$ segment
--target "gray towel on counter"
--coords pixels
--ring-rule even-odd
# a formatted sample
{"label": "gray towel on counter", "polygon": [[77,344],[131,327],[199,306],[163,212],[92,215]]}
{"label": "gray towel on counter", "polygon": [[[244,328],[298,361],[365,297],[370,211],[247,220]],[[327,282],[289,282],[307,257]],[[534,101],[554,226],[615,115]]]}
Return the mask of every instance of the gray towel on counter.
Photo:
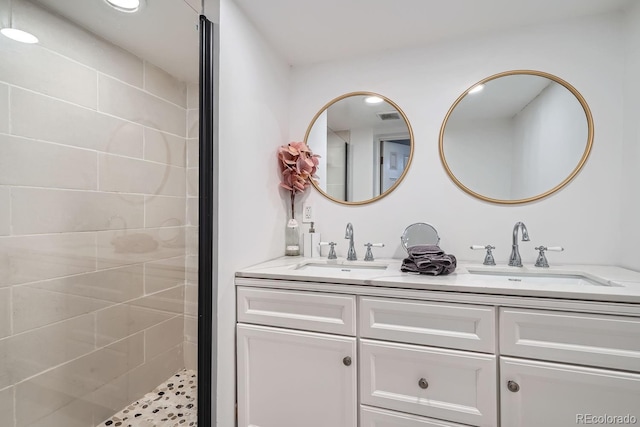
{"label": "gray towel on counter", "polygon": [[455,271],[457,265],[457,261],[454,255],[446,254],[438,246],[432,245],[419,246],[408,247],[409,257],[404,259],[401,268],[401,272],[410,272],[431,275],[446,275]]}
{"label": "gray towel on counter", "polygon": [[415,259],[428,257],[436,255],[444,255],[445,253],[439,246],[435,245],[417,245],[406,248],[410,257]]}

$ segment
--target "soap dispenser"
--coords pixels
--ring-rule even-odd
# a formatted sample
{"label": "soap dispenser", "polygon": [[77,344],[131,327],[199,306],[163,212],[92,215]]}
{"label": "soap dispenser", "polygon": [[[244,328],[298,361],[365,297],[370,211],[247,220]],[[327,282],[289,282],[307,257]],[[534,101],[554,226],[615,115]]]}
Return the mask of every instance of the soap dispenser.
{"label": "soap dispenser", "polygon": [[308,232],[305,232],[303,236],[304,254],[305,257],[320,257],[320,249],[319,247],[320,237],[319,233],[315,233],[314,222],[311,222]]}

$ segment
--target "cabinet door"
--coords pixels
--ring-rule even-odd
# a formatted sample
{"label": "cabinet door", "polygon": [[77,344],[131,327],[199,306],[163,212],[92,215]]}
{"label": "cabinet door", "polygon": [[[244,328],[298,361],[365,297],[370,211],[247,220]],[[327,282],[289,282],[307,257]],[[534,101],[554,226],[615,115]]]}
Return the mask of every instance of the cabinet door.
{"label": "cabinet door", "polygon": [[241,324],[237,325],[238,412],[238,427],[357,427],[356,360],[356,338]]}
{"label": "cabinet door", "polygon": [[500,362],[501,370],[501,383],[500,387],[501,399],[502,425],[512,427],[565,427],[573,425],[590,424],[610,425],[621,424],[634,424],[640,421],[640,374],[517,359],[502,357]]}

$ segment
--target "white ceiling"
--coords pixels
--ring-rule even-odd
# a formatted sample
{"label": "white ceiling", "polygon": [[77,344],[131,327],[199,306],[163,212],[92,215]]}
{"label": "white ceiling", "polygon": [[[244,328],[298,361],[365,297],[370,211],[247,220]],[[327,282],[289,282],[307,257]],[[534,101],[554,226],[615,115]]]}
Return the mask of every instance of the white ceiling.
{"label": "white ceiling", "polygon": [[301,65],[398,48],[419,46],[441,40],[474,34],[479,34],[534,24],[559,21],[587,15],[599,14],[619,10],[630,4],[635,0],[235,0],[258,29],[291,65]]}
{"label": "white ceiling", "polygon": [[449,119],[457,123],[467,121],[493,119],[510,119],[514,117],[539,95],[552,81],[544,77],[524,74],[503,77],[487,82],[482,91],[466,95],[456,107]]}
{"label": "white ceiling", "polygon": [[[291,65],[301,65],[398,48],[419,46],[441,40],[572,18],[621,10],[635,0],[235,0],[270,43]],[[32,0],[108,40],[157,65],[184,81],[197,81],[199,36],[196,27],[198,20],[200,0],[146,0],[146,7],[137,14],[124,14],[109,8],[103,0]]]}

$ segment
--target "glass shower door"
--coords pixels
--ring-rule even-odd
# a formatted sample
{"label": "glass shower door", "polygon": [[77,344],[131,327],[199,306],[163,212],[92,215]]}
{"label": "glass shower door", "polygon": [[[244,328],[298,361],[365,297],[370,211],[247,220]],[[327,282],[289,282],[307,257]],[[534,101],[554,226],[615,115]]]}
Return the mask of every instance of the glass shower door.
{"label": "glass shower door", "polygon": [[[37,35],[38,44],[23,44],[0,35],[0,427],[75,427],[123,425],[195,425],[197,404],[198,184],[198,12],[183,2],[147,2],[137,13],[121,13],[100,0],[78,2],[7,0],[0,2],[2,26],[13,25]],[[129,43],[142,29],[150,34],[144,43]],[[162,37],[173,36],[171,46]]]}

